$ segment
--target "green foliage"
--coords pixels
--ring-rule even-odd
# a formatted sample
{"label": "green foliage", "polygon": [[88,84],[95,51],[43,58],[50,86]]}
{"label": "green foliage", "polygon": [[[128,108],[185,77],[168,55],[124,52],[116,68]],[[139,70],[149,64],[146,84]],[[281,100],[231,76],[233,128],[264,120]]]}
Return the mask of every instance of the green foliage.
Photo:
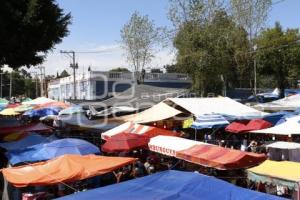
{"label": "green foliage", "polygon": [[258,66],[259,73],[263,75],[273,76],[277,86],[282,92],[286,87],[290,86],[288,79],[291,78],[298,78],[300,74],[300,46],[296,41],[300,41],[300,37],[298,29],[287,29],[285,32],[277,21],[274,28],[270,28],[262,32],[256,41],[258,48],[256,55]]}
{"label": "green foliage", "polygon": [[154,22],[149,19],[147,15],[141,16],[136,10],[132,15],[128,23],[125,24],[121,30],[122,46],[126,52],[128,63],[132,64],[134,72],[140,72],[151,60],[154,56],[155,47],[156,47],[160,40],[160,28],[156,28]]}
{"label": "green foliage", "polygon": [[115,68],[108,71],[112,72],[129,72],[131,71],[126,68],[119,67],[117,68]]}
{"label": "green foliage", "polygon": [[178,73],[181,71],[177,68],[179,67],[175,64],[170,64],[172,65],[165,65],[164,67],[167,73]]}
{"label": "green foliage", "polygon": [[242,76],[247,70],[245,69],[248,65],[244,64],[247,56],[247,51],[249,46],[246,32],[241,28],[237,27],[230,17],[224,11],[220,10],[215,15],[211,22],[207,22],[203,24],[191,22],[188,22],[183,25],[177,34],[174,40],[174,45],[178,51],[177,58],[177,64],[182,72],[188,73],[191,77],[193,81],[194,90],[198,91],[201,95],[205,95],[210,92],[221,93],[223,86],[230,87],[234,87],[238,85],[238,75]]}
{"label": "green foliage", "polygon": [[53,49],[54,45],[60,43],[64,37],[69,33],[67,28],[70,23],[71,18],[70,14],[64,14],[62,9],[58,7],[54,0],[10,0],[8,1],[1,1],[0,12],[0,66],[7,65],[14,69],[24,66],[30,67],[30,66],[39,64],[43,62],[48,51]]}
{"label": "green foliage", "polygon": [[163,73],[163,71],[159,68],[153,68],[149,71],[152,73]]}
{"label": "green foliage", "polygon": [[65,70],[63,70],[59,76],[59,78],[62,78],[70,76],[70,74]]}

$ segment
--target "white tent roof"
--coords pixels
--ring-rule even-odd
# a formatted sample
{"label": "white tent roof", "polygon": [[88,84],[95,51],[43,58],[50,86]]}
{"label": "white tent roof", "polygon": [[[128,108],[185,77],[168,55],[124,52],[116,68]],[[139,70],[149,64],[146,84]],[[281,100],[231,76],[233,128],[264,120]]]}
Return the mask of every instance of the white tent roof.
{"label": "white tent roof", "polygon": [[258,104],[254,106],[253,107],[259,110],[264,111],[278,111],[291,110],[295,110],[300,107],[300,94],[295,94],[297,95],[294,95],[281,99],[271,102],[267,103]]}
{"label": "white tent roof", "polygon": [[264,113],[253,108],[249,107],[229,98],[225,97],[219,97],[215,98],[170,98],[165,101],[170,101],[185,109],[191,113],[197,116],[207,114],[218,114],[227,116],[240,119],[248,119],[259,118],[263,117],[266,113]]}
{"label": "white tent roof", "polygon": [[133,115],[122,117],[125,121],[130,121],[136,123],[148,123],[162,120],[170,118],[182,113],[182,112],[162,102],[159,103],[144,111]]}
{"label": "white tent roof", "polygon": [[266,146],[267,148],[271,148],[286,149],[300,149],[300,145],[299,143],[289,142],[277,141],[279,142],[275,142]]}
{"label": "white tent roof", "polygon": [[176,154],[176,152],[184,150],[190,148],[195,145],[198,144],[202,144],[209,145],[209,144],[201,142],[191,140],[178,137],[168,136],[158,136],[151,138],[149,143],[148,144],[150,150],[156,152],[166,155],[171,156],[175,156]]}
{"label": "white tent roof", "polygon": [[298,115],[299,116],[291,117],[286,119],[287,121],[285,122],[270,128],[253,131],[250,132],[254,133],[262,133],[266,134],[283,135],[293,135],[300,134],[300,116]]}
{"label": "white tent roof", "polygon": [[27,105],[38,105],[46,103],[56,102],[57,101],[44,97],[39,97],[30,101],[22,102],[22,104]]}

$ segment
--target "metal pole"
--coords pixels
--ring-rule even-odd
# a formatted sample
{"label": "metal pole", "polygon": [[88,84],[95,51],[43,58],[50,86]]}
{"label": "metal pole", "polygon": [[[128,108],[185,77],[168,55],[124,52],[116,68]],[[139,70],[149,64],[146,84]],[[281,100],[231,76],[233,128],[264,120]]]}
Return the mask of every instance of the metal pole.
{"label": "metal pole", "polygon": [[1,86],[1,89],[0,87],[1,91],[0,92],[1,98],[3,98],[3,88],[2,90],[3,82],[3,73],[1,73],[1,84],[0,82]]}
{"label": "metal pole", "polygon": [[258,94],[257,93],[257,80],[256,65],[256,58],[254,58],[254,95]]}
{"label": "metal pole", "polygon": [[10,85],[9,96],[11,99],[12,95],[12,71],[10,74]]}

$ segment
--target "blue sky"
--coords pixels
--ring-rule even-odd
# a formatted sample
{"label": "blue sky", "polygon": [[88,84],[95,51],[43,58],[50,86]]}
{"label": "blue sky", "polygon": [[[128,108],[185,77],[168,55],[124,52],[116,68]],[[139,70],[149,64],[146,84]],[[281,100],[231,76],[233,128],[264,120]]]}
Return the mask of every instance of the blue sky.
{"label": "blue sky", "polygon": [[[143,14],[148,14],[150,19],[154,20],[157,26],[170,26],[171,24],[167,17],[168,0],[57,0],[58,4],[67,12],[71,12],[73,24],[70,27],[70,35],[63,39],[62,43],[56,46],[53,52],[49,54],[47,60],[44,64],[46,67],[46,73],[53,74],[57,71],[61,71],[69,65],[70,59],[63,55],[59,54],[59,50],[91,51],[96,50],[102,50],[109,49],[110,53],[94,54],[78,54],[77,61],[81,67],[79,71],[85,70],[91,65],[93,70],[101,70],[105,71],[114,67],[128,67],[128,65],[122,51],[119,46],[120,36],[120,30],[124,24],[128,21],[132,13],[136,10]],[[286,0],[273,6],[266,25],[271,26],[279,20],[284,27],[300,28],[300,0]],[[174,53],[168,49],[157,52],[156,57],[149,67],[159,67],[163,65],[174,61]],[[279,0],[273,0],[277,2]]]}

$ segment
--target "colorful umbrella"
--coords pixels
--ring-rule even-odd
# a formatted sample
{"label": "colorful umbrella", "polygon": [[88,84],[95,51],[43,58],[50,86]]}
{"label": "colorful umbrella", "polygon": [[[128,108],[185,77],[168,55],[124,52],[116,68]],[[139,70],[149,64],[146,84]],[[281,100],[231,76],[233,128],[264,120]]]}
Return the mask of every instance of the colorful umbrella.
{"label": "colorful umbrella", "polygon": [[12,108],[7,108],[3,110],[0,112],[0,115],[9,116],[13,116],[21,114],[17,112]]}

